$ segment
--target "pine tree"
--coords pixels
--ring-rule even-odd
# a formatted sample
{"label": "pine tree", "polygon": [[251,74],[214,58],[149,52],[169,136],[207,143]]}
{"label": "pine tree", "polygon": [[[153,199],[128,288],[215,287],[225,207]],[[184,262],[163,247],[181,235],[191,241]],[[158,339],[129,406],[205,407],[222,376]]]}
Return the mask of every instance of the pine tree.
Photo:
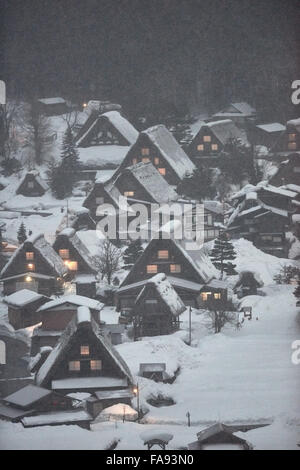
{"label": "pine tree", "polygon": [[25,243],[23,242],[27,239],[26,230],[24,223],[22,222],[18,230],[17,234],[17,238],[20,244]]}
{"label": "pine tree", "polygon": [[229,260],[234,260],[236,257],[236,251],[235,253],[232,243],[228,239],[226,233],[220,233],[219,237],[215,240],[213,249],[211,250],[210,254],[212,262],[217,269],[221,271],[221,280],[223,277],[224,271],[228,275],[232,275],[237,274],[234,268],[237,267]]}
{"label": "pine tree", "polygon": [[68,127],[64,135],[62,146],[61,158],[62,160],[60,167],[61,174],[63,175],[65,187],[65,195],[69,195],[72,191],[74,184],[78,178],[79,166],[79,158],[77,150],[74,143],[74,139],[71,128]]}
{"label": "pine tree", "polygon": [[199,201],[201,201],[206,198],[210,198],[214,197],[216,191],[213,182],[213,173],[212,169],[204,167],[200,167],[196,169],[191,174],[187,174],[178,185],[176,189],[177,193],[182,196]]}
{"label": "pine tree", "polygon": [[135,263],[144,250],[143,251],[142,245],[140,239],[138,239],[134,241],[125,249],[123,257],[125,270],[126,269],[131,269],[131,268]]}
{"label": "pine tree", "polygon": [[61,171],[61,167],[60,165],[56,165],[52,162],[49,166],[48,175],[48,182],[51,189],[53,195],[58,199],[63,199],[66,197],[65,176],[63,172]]}

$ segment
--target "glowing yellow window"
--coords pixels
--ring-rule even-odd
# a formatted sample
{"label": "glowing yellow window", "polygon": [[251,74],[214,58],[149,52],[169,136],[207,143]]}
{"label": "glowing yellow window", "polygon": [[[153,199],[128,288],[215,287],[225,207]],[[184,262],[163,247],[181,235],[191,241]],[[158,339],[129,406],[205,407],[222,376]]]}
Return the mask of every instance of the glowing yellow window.
{"label": "glowing yellow window", "polygon": [[169,258],[169,254],[168,250],[159,250],[158,253],[158,258],[161,259],[167,259]]}
{"label": "glowing yellow window", "polygon": [[143,157],[142,159],[142,163],[146,163],[150,162],[150,159],[147,157]]}
{"label": "glowing yellow window", "polygon": [[202,292],[201,295],[203,301],[207,301],[209,296],[211,293],[209,292]]}
{"label": "glowing yellow window", "polygon": [[90,363],[90,369],[93,370],[101,370],[102,368],[102,361],[100,360],[91,360]]}
{"label": "glowing yellow window", "polygon": [[138,164],[136,163],[138,162],[137,158],[133,158],[132,161],[132,165]]}
{"label": "glowing yellow window", "polygon": [[296,140],[296,134],[294,133],[292,133],[288,135],[288,139],[291,143],[292,142]]}
{"label": "glowing yellow window", "polygon": [[70,361],[69,364],[69,370],[72,371],[80,371],[80,361]]}
{"label": "glowing yellow window", "polygon": [[197,150],[199,151],[203,151],[204,149],[204,145],[203,144],[199,144],[198,146],[197,144]]}
{"label": "glowing yellow window", "polygon": [[141,152],[143,156],[148,156],[150,153],[149,148],[143,148],[142,147]]}
{"label": "glowing yellow window", "polygon": [[220,300],[221,298],[221,293],[214,293],[214,297],[216,300]]}
{"label": "glowing yellow window", "polygon": [[295,150],[297,149],[297,145],[296,142],[289,142],[288,145],[288,149],[291,150]]}
{"label": "glowing yellow window", "polygon": [[152,274],[156,274],[158,270],[158,269],[157,265],[147,265],[147,273]]}
{"label": "glowing yellow window", "polygon": [[133,197],[134,195],[134,191],[125,191],[124,194],[125,197]]}
{"label": "glowing yellow window", "polygon": [[69,250],[67,249],[59,249],[59,256],[63,259],[68,259],[69,257]]}
{"label": "glowing yellow window", "polygon": [[26,252],[26,260],[34,260],[34,252]]}
{"label": "glowing yellow window", "polygon": [[205,136],[204,135],[203,140],[205,142],[211,142],[211,136],[207,136],[209,135]]}
{"label": "glowing yellow window", "polygon": [[78,262],[76,261],[65,261],[64,263],[70,271],[77,271],[78,269]]}
{"label": "glowing yellow window", "polygon": [[164,168],[158,168],[159,173],[164,176],[166,175],[166,169]]}
{"label": "glowing yellow window", "polygon": [[35,271],[35,264],[33,263],[28,263],[27,265],[27,269],[30,271]]}
{"label": "glowing yellow window", "polygon": [[170,267],[170,272],[173,273],[180,273],[181,271],[181,265],[179,264],[171,264]]}
{"label": "glowing yellow window", "polygon": [[217,151],[218,149],[218,144],[212,144],[211,147],[212,151]]}
{"label": "glowing yellow window", "polygon": [[83,355],[89,355],[89,347],[88,345],[86,346],[81,346],[80,349],[80,354]]}
{"label": "glowing yellow window", "polygon": [[161,160],[157,157],[154,158],[154,163],[155,165],[159,165],[160,161]]}

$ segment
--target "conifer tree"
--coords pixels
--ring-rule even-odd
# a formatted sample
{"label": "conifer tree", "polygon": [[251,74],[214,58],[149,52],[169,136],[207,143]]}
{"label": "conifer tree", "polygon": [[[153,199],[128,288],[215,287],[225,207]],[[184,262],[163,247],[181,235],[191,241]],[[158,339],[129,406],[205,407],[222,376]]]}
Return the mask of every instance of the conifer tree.
{"label": "conifer tree", "polygon": [[61,156],[62,162],[60,168],[61,173],[64,177],[65,189],[65,193],[66,195],[70,194],[76,181],[78,177],[79,165],[79,158],[77,150],[74,143],[74,139],[71,128],[69,126],[65,132],[63,139]]}
{"label": "conifer tree", "polygon": [[20,226],[19,227],[17,234],[17,238],[20,244],[25,243],[23,242],[27,239],[26,230],[24,223],[22,222]]}
{"label": "conifer tree", "polygon": [[206,198],[210,198],[214,196],[216,191],[213,182],[213,172],[210,168],[200,167],[196,169],[191,174],[187,174],[177,186],[176,191],[179,195],[184,196],[188,198],[197,200],[198,201],[202,201]]}
{"label": "conifer tree", "polygon": [[230,261],[236,259],[236,251],[235,253],[232,243],[228,239],[226,233],[220,233],[219,237],[215,240],[213,249],[211,250],[210,254],[212,262],[217,269],[221,271],[220,276],[222,280],[224,272],[228,275],[232,275],[237,274],[234,268],[237,267]]}
{"label": "conifer tree", "polygon": [[124,267],[127,269],[131,269],[139,257],[143,252],[144,251],[140,239],[136,239],[138,240],[135,240],[128,246],[124,252],[123,258],[124,262]]}
{"label": "conifer tree", "polygon": [[58,199],[64,199],[66,195],[65,179],[65,175],[64,174],[61,170],[61,165],[56,165],[55,163],[51,163],[49,166],[48,175],[48,182],[51,189],[53,195]]}

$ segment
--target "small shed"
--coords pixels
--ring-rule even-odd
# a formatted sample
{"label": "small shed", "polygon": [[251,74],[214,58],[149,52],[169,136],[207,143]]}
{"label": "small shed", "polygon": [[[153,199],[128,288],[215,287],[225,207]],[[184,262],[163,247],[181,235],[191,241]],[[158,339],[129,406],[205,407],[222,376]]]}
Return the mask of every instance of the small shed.
{"label": "small shed", "polygon": [[117,345],[122,343],[122,334],[124,333],[125,329],[125,325],[123,324],[107,324],[103,325],[103,331],[109,339],[113,345]]}
{"label": "small shed", "polygon": [[60,97],[49,97],[47,98],[41,98],[37,100],[37,107],[40,113],[45,115],[50,116],[60,115],[66,113],[68,110],[67,104],[66,100]]}
{"label": "small shed", "polygon": [[156,382],[164,382],[164,381],[169,379],[170,378],[166,371],[166,364],[164,363],[140,363],[139,374],[139,376],[149,379],[153,380]]}
{"label": "small shed", "polygon": [[228,300],[228,286],[226,282],[221,280],[213,279],[208,283],[201,288],[198,296],[197,301],[199,308],[205,308],[212,309],[217,307],[220,308],[226,308]]}
{"label": "small shed", "polygon": [[153,430],[142,433],[140,436],[143,441],[145,446],[146,444],[149,451],[152,447],[156,445],[160,447],[163,450],[165,450],[168,443],[173,439],[173,435],[172,434],[162,430]]}
{"label": "small shed", "polygon": [[95,392],[93,397],[87,398],[86,403],[87,411],[94,417],[98,416],[100,412],[106,408],[122,403],[122,404],[131,406],[134,395],[133,391],[129,388],[121,390],[104,390]]}
{"label": "small shed", "polygon": [[191,450],[250,450],[251,448],[250,444],[246,440],[242,439],[234,434],[229,427],[221,423],[217,423],[197,433],[197,441],[192,443],[188,444],[188,449]]}
{"label": "small shed", "polygon": [[77,274],[73,282],[75,283],[76,287],[76,295],[90,297],[88,298],[95,299],[96,297],[97,292],[96,289],[96,278],[94,274]]}
{"label": "small shed", "polygon": [[16,194],[20,194],[24,196],[33,197],[39,197],[45,194],[49,187],[45,180],[42,179],[38,171],[28,171],[23,177],[19,185],[16,190]]}
{"label": "small shed", "polygon": [[49,297],[43,295],[28,289],[23,289],[3,298],[3,300],[8,306],[8,316],[10,324],[16,329],[24,328],[35,325],[41,321],[41,314],[37,311],[39,307],[49,301]]}
{"label": "small shed", "polygon": [[253,272],[249,271],[244,271],[240,273],[239,278],[234,287],[234,292],[237,294],[238,298],[241,298],[248,295],[255,295],[257,294],[257,290],[258,288],[263,286],[263,283],[258,273]]}

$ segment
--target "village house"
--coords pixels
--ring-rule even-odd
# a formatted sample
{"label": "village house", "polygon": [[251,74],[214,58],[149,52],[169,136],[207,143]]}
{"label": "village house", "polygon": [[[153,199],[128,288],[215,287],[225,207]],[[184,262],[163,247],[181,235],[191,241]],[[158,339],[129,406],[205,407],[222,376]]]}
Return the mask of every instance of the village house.
{"label": "village house", "polygon": [[227,308],[229,304],[228,300],[228,284],[224,281],[216,279],[212,279],[212,280],[201,288],[197,300],[197,304],[199,308],[211,310],[223,310]]}
{"label": "village house", "polygon": [[136,142],[139,133],[130,122],[117,111],[110,111],[100,115],[96,112],[92,112],[85,123],[80,130],[76,138],[76,145],[79,147],[87,147],[103,145],[108,145],[131,146]]}
{"label": "village house", "polygon": [[28,289],[50,297],[54,293],[61,292],[64,279],[68,275],[68,270],[62,260],[51,246],[45,239],[42,233],[30,237],[16,250],[2,270],[0,274],[0,280],[3,284],[3,292],[5,296],[22,289]]}
{"label": "village house", "polygon": [[199,165],[206,163],[217,166],[220,154],[226,145],[231,140],[235,140],[245,146],[249,146],[249,143],[245,134],[245,132],[237,127],[232,120],[228,119],[221,120],[204,123],[203,124],[198,132],[195,136],[187,149],[187,153],[195,164],[195,165]]}
{"label": "village house", "polygon": [[95,230],[96,228],[96,224],[94,220],[91,216],[89,211],[87,207],[82,207],[75,212],[74,217],[70,225],[75,231],[86,230]]}
{"label": "village house", "polygon": [[188,444],[188,449],[191,450],[251,450],[251,446],[246,440],[239,437],[235,435],[231,428],[221,423],[217,423],[197,433],[197,441],[192,443]]}
{"label": "village house", "polygon": [[[277,122],[261,124],[255,126],[250,130],[249,134],[251,134],[251,142],[255,145],[263,146],[267,148],[271,153],[276,147],[277,151],[280,147],[282,140],[282,136],[286,130],[286,126],[282,124]],[[283,145],[281,150],[284,150]]]}
{"label": "village house", "polygon": [[166,382],[171,379],[169,375],[166,371],[166,363],[140,363],[139,372],[139,376],[152,380],[156,382]]}
{"label": "village house", "polygon": [[32,338],[31,353],[32,356],[36,355],[39,351],[41,347],[48,346],[53,347],[62,333],[76,313],[79,306],[85,306],[90,309],[90,313],[94,319],[99,324],[101,324],[101,311],[104,305],[99,301],[86,297],[70,294],[72,295],[66,295],[50,301],[41,306],[38,310],[38,312],[41,316],[41,325],[34,329]]}
{"label": "village house", "polygon": [[281,134],[276,144],[272,147],[271,152],[271,156],[274,160],[281,161],[287,159],[292,155],[300,151],[300,118],[296,118],[298,119],[293,119],[286,122],[285,130]]}
{"label": "village house", "polygon": [[35,379],[36,385],[63,393],[85,392],[92,393],[98,391],[104,391],[131,390],[133,383],[133,379],[129,370],[126,364],[122,358],[107,339],[102,335],[98,324],[94,319],[88,307],[86,306],[80,306],[75,315],[66,328],[53,350],[49,355],[37,373]]}
{"label": "village house", "polygon": [[270,184],[274,186],[280,186],[288,184],[299,185],[300,173],[300,152],[294,152],[289,155],[287,159],[280,163],[277,171],[274,175],[270,180]]}
{"label": "village house", "polygon": [[177,185],[184,177],[188,173],[192,173],[195,168],[194,165],[173,136],[164,125],[158,125],[149,128],[141,132],[135,144],[131,146],[126,156],[117,171],[118,173],[122,172],[124,168],[133,166],[140,162],[145,163],[151,163],[170,185]]}
{"label": "village house", "polygon": [[250,295],[257,295],[258,288],[263,286],[263,283],[258,273],[256,273],[249,271],[243,271],[239,273],[239,277],[233,288],[239,299],[240,298]]}
{"label": "village house", "polygon": [[154,336],[168,334],[172,333],[178,329],[180,324],[179,319],[180,314],[184,312],[186,307],[169,281],[166,275],[161,273],[154,276],[146,281],[144,286],[135,301],[133,311],[135,338],[143,336]]}
{"label": "village house", "polygon": [[31,171],[26,173],[23,177],[16,190],[16,194],[20,194],[27,197],[36,197],[44,195],[49,188],[48,184],[42,179],[37,171]]}
{"label": "village house", "polygon": [[137,296],[141,291],[148,279],[159,273],[164,273],[175,290],[183,301],[185,305],[197,306],[197,298],[201,288],[212,279],[217,276],[217,272],[209,259],[202,249],[190,250],[188,252],[178,240],[158,238],[150,241],[142,255],[138,259],[119,288],[117,294],[117,308],[121,311],[132,311]]}
{"label": "village house", "polygon": [[41,320],[41,315],[37,311],[39,307],[50,300],[49,298],[43,295],[33,291],[26,289],[22,289],[8,296],[4,297],[3,301],[8,305],[8,316],[9,322],[16,330],[24,328],[38,324]]}
{"label": "village house", "polygon": [[50,97],[48,98],[41,98],[36,101],[36,106],[39,112],[47,116],[54,116],[63,114],[67,112],[68,110],[67,102],[63,98],[59,97]]}
{"label": "village house", "polygon": [[212,117],[213,120],[222,120],[229,119],[233,121],[238,127],[244,127],[255,122],[256,116],[256,110],[252,106],[245,102],[235,102],[237,103],[232,103],[220,111],[214,114]]}

